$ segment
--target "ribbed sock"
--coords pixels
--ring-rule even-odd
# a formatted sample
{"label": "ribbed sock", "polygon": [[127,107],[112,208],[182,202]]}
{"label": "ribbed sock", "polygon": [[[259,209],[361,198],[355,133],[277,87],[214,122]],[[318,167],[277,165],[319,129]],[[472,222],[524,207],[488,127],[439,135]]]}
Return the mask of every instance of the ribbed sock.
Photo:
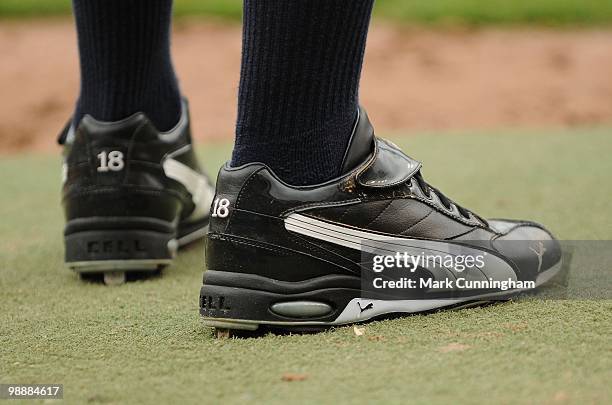
{"label": "ribbed sock", "polygon": [[116,121],[138,112],[144,112],[160,131],[170,130],[178,122],[181,112],[181,98],[170,55],[170,34],[172,7],[172,0],[73,0],[78,37],[81,74],[81,90],[73,121],[78,123],[86,113],[99,120]]}
{"label": "ribbed sock", "polygon": [[251,162],[267,163],[285,182],[296,185],[316,184],[338,175],[357,114],[359,82],[373,0],[244,0],[243,50],[235,145],[231,165],[237,166]]}

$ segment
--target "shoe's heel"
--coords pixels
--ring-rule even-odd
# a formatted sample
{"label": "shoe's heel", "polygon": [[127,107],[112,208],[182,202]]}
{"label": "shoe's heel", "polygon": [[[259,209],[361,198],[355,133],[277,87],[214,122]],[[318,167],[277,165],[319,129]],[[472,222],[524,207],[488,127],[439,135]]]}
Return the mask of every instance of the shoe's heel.
{"label": "shoe's heel", "polygon": [[65,233],[65,259],[67,266],[76,272],[83,275],[102,275],[107,284],[115,284],[125,282],[125,275],[131,273],[155,273],[172,262],[178,248],[178,244],[175,231],[171,224],[144,218],[87,218],[68,222]]}
{"label": "shoe's heel", "polygon": [[351,300],[359,296],[359,279],[355,277],[338,275],[325,276],[299,282],[289,282],[270,279],[262,276],[221,271],[207,270],[204,276],[204,283],[200,292],[200,313],[206,326],[214,327],[218,329],[254,331],[263,326],[267,329],[300,332],[319,331],[334,325],[337,318]]}

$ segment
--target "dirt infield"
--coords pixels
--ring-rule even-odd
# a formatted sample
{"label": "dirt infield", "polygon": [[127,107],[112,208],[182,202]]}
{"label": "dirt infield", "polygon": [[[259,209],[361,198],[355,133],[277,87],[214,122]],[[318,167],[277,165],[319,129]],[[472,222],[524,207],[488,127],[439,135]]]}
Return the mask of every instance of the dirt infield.
{"label": "dirt infield", "polygon": [[[492,30],[465,30],[431,31],[374,24],[371,33],[361,92],[362,102],[367,106],[380,131],[427,129],[450,129],[495,128],[515,126],[571,126],[612,122],[612,31]],[[70,20],[53,21],[0,22],[0,90],[0,151],[47,150],[53,147],[56,134],[70,114],[78,89],[78,71],[75,34]],[[190,98],[196,137],[209,139],[227,139],[232,137],[240,57],[240,27],[211,23],[182,21],[175,27],[174,46],[175,62],[183,91]]]}

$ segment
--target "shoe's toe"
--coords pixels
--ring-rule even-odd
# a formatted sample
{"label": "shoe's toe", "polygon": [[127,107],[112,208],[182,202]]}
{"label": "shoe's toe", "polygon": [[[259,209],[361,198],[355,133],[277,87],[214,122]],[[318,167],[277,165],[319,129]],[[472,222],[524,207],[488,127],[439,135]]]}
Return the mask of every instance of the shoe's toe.
{"label": "shoe's toe", "polygon": [[549,231],[539,224],[528,221],[519,221],[499,219],[489,220],[489,226],[500,235],[493,240],[493,247],[516,264],[519,272],[518,276],[520,280],[529,281],[535,281],[538,286],[549,280],[557,273],[560,267],[562,253],[560,244]]}

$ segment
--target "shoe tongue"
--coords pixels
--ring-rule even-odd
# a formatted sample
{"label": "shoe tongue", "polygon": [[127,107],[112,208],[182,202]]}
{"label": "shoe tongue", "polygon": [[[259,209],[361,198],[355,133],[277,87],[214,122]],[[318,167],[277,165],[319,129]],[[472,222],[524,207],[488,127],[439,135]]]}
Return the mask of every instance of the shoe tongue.
{"label": "shoe tongue", "polygon": [[364,108],[360,107],[358,111],[358,116],[356,120],[355,127],[352,134],[343,160],[341,172],[343,175],[354,169],[365,161],[372,153],[374,149],[374,131],[367,114]]}

